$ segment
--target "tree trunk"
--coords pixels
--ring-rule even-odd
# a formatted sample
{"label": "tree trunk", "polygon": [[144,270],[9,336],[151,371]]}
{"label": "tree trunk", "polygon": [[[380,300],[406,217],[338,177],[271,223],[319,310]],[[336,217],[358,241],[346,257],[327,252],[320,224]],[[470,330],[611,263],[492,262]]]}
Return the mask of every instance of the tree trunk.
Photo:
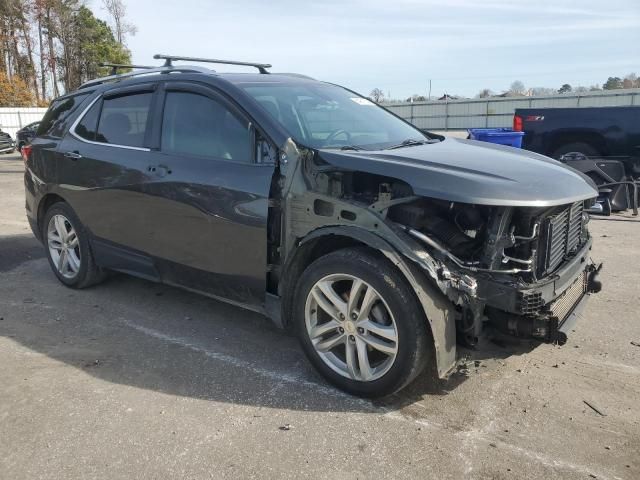
{"label": "tree trunk", "polygon": [[47,28],[48,45],[49,55],[49,65],[52,76],[52,81],[53,87],[54,97],[60,96],[56,74],[56,60],[53,35],[51,27],[51,7],[47,6],[46,12]]}
{"label": "tree trunk", "polygon": [[42,12],[38,12],[38,34],[39,44],[40,64],[41,98],[46,100],[46,79],[45,60],[45,56],[43,40],[42,23]]}
{"label": "tree trunk", "polygon": [[21,26],[28,57],[31,68],[29,74],[31,78],[36,99],[38,102],[40,98],[37,80],[37,76],[35,70],[35,65],[33,57],[33,52],[30,34],[23,16],[21,20]]}

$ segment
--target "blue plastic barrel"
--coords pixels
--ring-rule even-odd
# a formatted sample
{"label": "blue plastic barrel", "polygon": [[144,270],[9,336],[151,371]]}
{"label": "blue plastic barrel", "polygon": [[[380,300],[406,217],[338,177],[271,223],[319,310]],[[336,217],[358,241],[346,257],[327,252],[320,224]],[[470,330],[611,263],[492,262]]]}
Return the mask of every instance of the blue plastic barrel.
{"label": "blue plastic barrel", "polygon": [[522,144],[522,138],[525,132],[515,131],[509,128],[476,128],[474,129],[468,129],[469,134],[471,139],[497,144],[511,146],[517,148],[521,148]]}

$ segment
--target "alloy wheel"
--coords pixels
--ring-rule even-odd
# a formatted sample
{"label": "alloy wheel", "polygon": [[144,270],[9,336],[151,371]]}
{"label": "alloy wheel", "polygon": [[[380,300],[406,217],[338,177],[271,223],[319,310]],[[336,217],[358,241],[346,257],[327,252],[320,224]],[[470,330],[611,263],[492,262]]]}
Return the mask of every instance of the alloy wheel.
{"label": "alloy wheel", "polygon": [[395,361],[398,351],[398,330],[392,313],[382,296],[370,285],[361,279],[349,274],[330,274],[315,283],[308,294],[305,306],[305,322],[308,335],[315,350],[321,359],[334,371],[349,379],[368,382],[378,379],[387,373]]}
{"label": "alloy wheel", "polygon": [[59,273],[64,277],[68,279],[72,279],[80,272],[81,261],[79,240],[76,231],[71,223],[64,215],[58,214],[52,216],[49,222],[47,230],[47,239],[49,252],[52,262]]}

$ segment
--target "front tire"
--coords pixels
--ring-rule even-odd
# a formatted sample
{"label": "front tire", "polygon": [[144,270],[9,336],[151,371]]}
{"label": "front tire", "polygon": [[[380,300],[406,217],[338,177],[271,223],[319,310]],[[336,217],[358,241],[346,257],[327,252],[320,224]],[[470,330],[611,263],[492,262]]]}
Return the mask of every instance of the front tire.
{"label": "front tire", "polygon": [[365,248],[350,248],[331,253],[316,260],[303,272],[296,290],[294,302],[295,325],[300,342],[309,360],[327,380],[346,392],[363,397],[380,397],[392,394],[409,384],[425,367],[430,357],[429,338],[424,313],[413,291],[399,271],[383,256]]}
{"label": "front tire", "polygon": [[54,203],[47,211],[42,222],[42,235],[46,255],[53,271],[57,278],[66,286],[77,289],[85,288],[100,282],[105,279],[105,274],[95,263],[89,242],[88,233],[73,210],[66,202]]}

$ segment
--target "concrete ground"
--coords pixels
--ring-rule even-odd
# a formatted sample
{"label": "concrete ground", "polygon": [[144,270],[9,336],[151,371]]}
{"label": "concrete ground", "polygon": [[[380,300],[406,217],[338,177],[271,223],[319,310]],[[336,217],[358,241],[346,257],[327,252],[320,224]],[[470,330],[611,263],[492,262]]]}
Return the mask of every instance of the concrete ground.
{"label": "concrete ground", "polygon": [[121,275],[85,292],[66,289],[54,277],[25,221],[21,161],[17,156],[0,156],[0,461],[0,479],[109,478],[334,478],[615,479],[640,479],[640,266],[640,222],[629,215],[592,220],[594,257],[605,262],[603,273],[604,291],[593,297],[566,346],[491,346],[491,351],[469,353],[468,368],[435,385],[422,377],[407,390],[380,403],[351,398],[327,385],[306,362],[294,338],[276,329],[261,316],[184,291]]}

